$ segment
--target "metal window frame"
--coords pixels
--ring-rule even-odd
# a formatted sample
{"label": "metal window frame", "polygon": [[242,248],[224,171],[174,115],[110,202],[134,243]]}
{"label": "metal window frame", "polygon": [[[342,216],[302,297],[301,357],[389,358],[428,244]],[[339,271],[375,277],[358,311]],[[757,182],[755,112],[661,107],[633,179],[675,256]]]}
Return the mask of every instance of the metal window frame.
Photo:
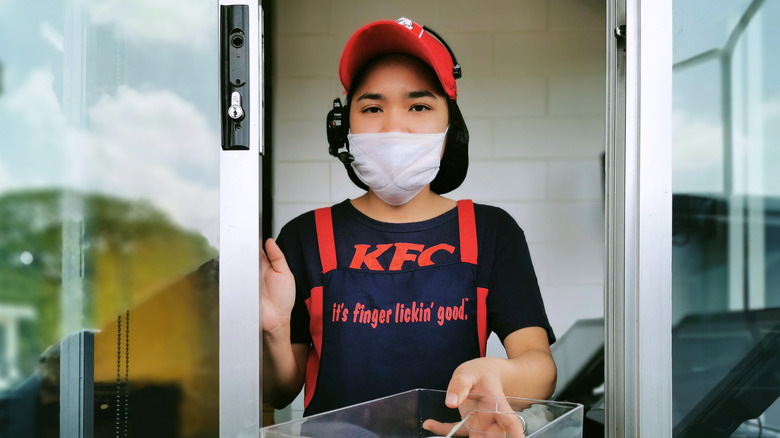
{"label": "metal window frame", "polygon": [[246,5],[249,12],[249,73],[250,89],[248,119],[244,124],[249,126],[250,150],[221,150],[220,155],[220,221],[219,306],[219,404],[221,437],[259,437],[262,421],[261,363],[260,262],[261,215],[260,208],[261,186],[260,171],[262,148],[262,98],[263,94],[262,73],[262,10],[258,0],[220,0],[217,8],[228,5]]}
{"label": "metal window frame", "polygon": [[[671,106],[672,84],[672,0],[645,2],[638,0],[616,0],[608,3],[607,12],[607,145],[606,229],[607,247],[605,306],[605,437],[672,436],[671,394]],[[612,32],[620,25],[625,25],[625,53],[618,46]]]}
{"label": "metal window frame", "polygon": [[[606,437],[635,437],[643,434],[671,435],[671,183],[672,0],[660,0],[642,5],[641,0],[616,0],[608,5],[607,25],[610,30],[624,23],[628,31],[625,55],[620,55],[610,32],[607,61],[607,180],[606,195],[607,277],[605,306],[606,326]],[[248,152],[258,160],[244,159],[247,155],[223,151],[221,162],[220,304],[220,436],[258,436],[261,422],[259,277],[260,193],[258,140]],[[258,3],[220,0],[220,4],[248,4],[261,20]],[[255,139],[260,139],[260,123],[252,126]],[[250,37],[251,41],[261,41],[258,28]],[[261,65],[257,65],[254,83],[259,84]]]}
{"label": "metal window frame", "polygon": [[94,434],[94,333],[87,330],[81,330],[64,337],[60,342],[60,410],[59,414],[60,426],[60,437],[75,438],[92,438]]}

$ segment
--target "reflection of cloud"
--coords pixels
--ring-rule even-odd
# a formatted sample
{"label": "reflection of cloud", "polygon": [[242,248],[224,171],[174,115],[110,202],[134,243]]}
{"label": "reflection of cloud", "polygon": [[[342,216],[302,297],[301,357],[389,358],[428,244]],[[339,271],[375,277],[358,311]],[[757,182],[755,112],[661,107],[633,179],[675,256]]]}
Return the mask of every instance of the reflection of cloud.
{"label": "reflection of cloud", "polygon": [[219,141],[218,134],[209,129],[210,123],[196,106],[170,91],[141,92],[121,86],[115,95],[104,95],[86,113],[88,129],[79,130],[69,126],[54,91],[52,73],[40,70],[31,73],[24,84],[12,90],[0,100],[0,124],[3,142],[0,146],[0,190],[39,187],[68,187],[115,196],[145,199],[168,214],[173,221],[186,228],[198,230],[216,245],[219,213],[218,194],[218,167]]}
{"label": "reflection of cloud", "polygon": [[23,187],[38,187],[55,185],[60,181],[62,169],[56,164],[62,152],[57,146],[59,140],[65,135],[66,121],[54,90],[54,76],[49,70],[32,70],[19,85],[10,89],[0,100],[0,152],[0,159],[10,177],[4,182],[8,184],[4,189]]}
{"label": "reflection of cloud", "polygon": [[127,87],[120,87],[114,96],[104,96],[89,110],[89,118],[91,122],[90,134],[102,143],[101,148],[115,146],[124,153],[144,162],[183,170],[187,173],[207,171],[214,168],[214,163],[203,159],[208,156],[214,156],[219,144],[216,135],[208,129],[208,122],[193,104],[166,90],[142,93]]}
{"label": "reflection of cloud", "polygon": [[763,111],[763,125],[764,129],[763,138],[763,142],[764,154],[763,159],[765,163],[764,172],[764,192],[772,196],[780,196],[780,173],[776,170],[780,165],[780,147],[777,147],[778,139],[780,139],[780,95],[775,95],[774,98],[767,99],[764,104]]}
{"label": "reflection of cloud", "polygon": [[771,123],[775,121],[780,120],[780,96],[773,98],[764,102],[763,107],[763,114],[765,119],[765,123]]}
{"label": "reflection of cloud", "polygon": [[[780,149],[773,146],[780,134],[780,95],[766,97],[760,101],[746,107],[744,114],[736,117],[731,142],[731,179],[732,189],[736,192],[776,196],[780,196],[780,173],[773,170],[780,162]],[[726,189],[724,185],[724,173],[725,161],[722,126],[715,121],[704,120],[691,113],[676,111],[673,118],[673,183],[675,192],[721,192]],[[745,125],[739,125],[743,118]]]}
{"label": "reflection of cloud", "polygon": [[63,35],[50,24],[45,21],[41,23],[40,31],[43,38],[45,40],[56,50],[61,53],[64,53],[64,39]]}
{"label": "reflection of cloud", "polygon": [[[209,131],[207,121],[194,105],[168,91],[142,93],[122,86],[115,96],[103,96],[89,112],[91,128],[85,135],[86,174],[83,183],[89,187],[100,187],[107,192],[135,198],[139,197],[147,199],[170,214],[177,223],[201,230],[216,230],[218,222],[218,157],[219,141],[216,133]],[[215,244],[216,232],[209,232],[208,238]]]}
{"label": "reflection of cloud", "polygon": [[18,13],[19,8],[22,4],[17,2],[16,0],[0,0],[0,18],[11,17]]}
{"label": "reflection of cloud", "polygon": [[201,46],[214,36],[211,30],[217,26],[214,16],[216,9],[212,1],[192,0],[87,0],[84,7],[95,23],[114,25],[130,39]]}
{"label": "reflection of cloud", "polygon": [[721,126],[705,120],[691,118],[687,113],[675,112],[673,116],[673,145],[672,151],[673,173],[673,186],[675,192],[722,192],[723,161],[723,146]]}
{"label": "reflection of cloud", "polygon": [[11,175],[2,161],[0,161],[0,192],[4,191],[8,188],[13,187],[14,183]]}
{"label": "reflection of cloud", "polygon": [[40,69],[30,72],[25,81],[17,88],[12,89],[4,99],[0,100],[0,104],[9,110],[11,114],[20,118],[31,127],[36,127],[45,121],[47,129],[59,130],[64,128],[65,120],[58,99],[54,92],[54,76],[51,71]]}

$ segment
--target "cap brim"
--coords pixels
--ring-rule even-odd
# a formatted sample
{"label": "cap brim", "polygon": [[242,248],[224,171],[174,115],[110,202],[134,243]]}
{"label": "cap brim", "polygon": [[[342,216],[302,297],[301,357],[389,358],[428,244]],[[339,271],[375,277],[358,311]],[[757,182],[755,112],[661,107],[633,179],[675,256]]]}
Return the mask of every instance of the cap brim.
{"label": "cap brim", "polygon": [[[365,62],[379,55],[390,53],[404,53],[420,59],[434,70],[443,88],[450,98],[455,98],[454,78],[450,79],[446,76],[452,74],[452,63],[448,52],[444,62],[441,54],[437,55],[431,52],[430,46],[424,38],[434,38],[429,35],[424,35],[425,31],[419,25],[415,25],[412,31],[397,22],[387,20],[374,22],[358,30],[349,41],[344,49],[340,63],[339,72],[340,79],[346,90],[349,91],[352,79]],[[450,65],[444,65],[448,60]],[[441,50],[446,50],[442,45]]]}

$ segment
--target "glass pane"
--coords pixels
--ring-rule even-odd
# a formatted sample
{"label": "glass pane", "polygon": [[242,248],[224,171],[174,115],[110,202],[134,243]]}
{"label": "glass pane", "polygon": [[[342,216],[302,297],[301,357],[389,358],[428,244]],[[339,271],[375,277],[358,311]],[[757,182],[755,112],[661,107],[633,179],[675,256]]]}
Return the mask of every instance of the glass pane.
{"label": "glass pane", "polygon": [[701,0],[676,0],[675,4],[675,37],[673,167],[673,411],[676,436],[777,436],[780,431],[780,382],[776,376],[780,365],[780,291],[776,286],[780,278],[780,179],[776,170],[780,164],[780,63],[776,57],[780,31],[775,24],[780,17],[780,1],[713,2]]}
{"label": "glass pane", "polygon": [[91,0],[52,2],[36,0],[4,0],[0,9],[0,403],[2,436],[76,436],[75,429],[92,427],[95,436],[195,437],[218,436],[218,297],[215,262],[219,235],[219,154],[217,6],[210,0],[142,1]]}
{"label": "glass pane", "polygon": [[723,191],[724,173],[723,130],[721,125],[722,113],[722,98],[720,86],[721,75],[719,63],[715,60],[708,60],[699,64],[684,68],[678,68],[675,72],[673,87],[673,129],[674,137],[673,160],[673,188],[674,192],[695,193],[718,193]]}
{"label": "glass pane", "polygon": [[673,14],[675,38],[674,45],[674,62],[677,63],[708,51],[720,49],[724,46],[737,25],[740,15],[753,0],[711,0],[707,1],[695,0],[676,0],[674,4],[674,10]]}

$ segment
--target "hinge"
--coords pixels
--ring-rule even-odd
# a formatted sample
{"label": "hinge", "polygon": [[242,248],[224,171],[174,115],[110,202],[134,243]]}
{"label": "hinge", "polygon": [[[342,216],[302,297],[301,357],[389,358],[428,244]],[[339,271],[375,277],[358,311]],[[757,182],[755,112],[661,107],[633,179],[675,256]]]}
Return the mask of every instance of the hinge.
{"label": "hinge", "polygon": [[614,30],[614,35],[617,41],[617,48],[622,49],[625,53],[626,47],[626,25],[618,25]]}

